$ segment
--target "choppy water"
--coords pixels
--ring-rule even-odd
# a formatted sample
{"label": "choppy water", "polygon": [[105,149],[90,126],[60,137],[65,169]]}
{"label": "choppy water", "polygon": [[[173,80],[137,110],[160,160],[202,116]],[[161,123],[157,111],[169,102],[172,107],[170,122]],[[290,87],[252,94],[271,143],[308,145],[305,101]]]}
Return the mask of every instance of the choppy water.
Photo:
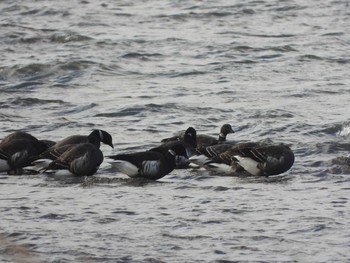
{"label": "choppy water", "polygon": [[164,1],[50,1],[0,1],[0,138],[15,130],[25,130],[40,138],[57,140],[72,134],[87,134],[94,128],[106,129],[114,136],[115,151],[103,145],[104,154],[146,149],[178,130],[193,126],[201,133],[216,134],[223,123],[231,123],[237,133],[228,136],[232,141],[269,139],[289,144],[295,152],[296,161],[292,169],[283,175],[270,178],[250,178],[214,177],[204,170],[177,170],[156,183],[131,182],[125,175],[113,173],[105,163],[94,177],[83,179],[64,179],[36,175],[26,176],[0,175],[0,262],[256,262],[346,262],[350,260],[350,216],[349,212],[350,170],[349,152],[350,148],[349,78],[350,8],[348,1],[315,0],[291,1],[193,1],[172,0]]}

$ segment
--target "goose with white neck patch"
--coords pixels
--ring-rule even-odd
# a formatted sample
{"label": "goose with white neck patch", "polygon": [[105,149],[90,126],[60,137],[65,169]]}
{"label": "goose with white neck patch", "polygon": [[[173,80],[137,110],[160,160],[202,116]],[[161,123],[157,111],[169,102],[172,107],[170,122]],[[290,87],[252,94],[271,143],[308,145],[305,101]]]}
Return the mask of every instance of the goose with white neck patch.
{"label": "goose with white neck patch", "polygon": [[102,153],[100,149],[95,145],[91,143],[82,143],[74,145],[67,145],[67,149],[55,160],[50,163],[42,172],[47,172],[63,174],[78,176],[90,176],[96,173],[104,158]]}
{"label": "goose with white neck patch", "polygon": [[112,136],[107,132],[103,130],[98,129],[94,129],[89,135],[73,135],[65,138],[60,141],[59,141],[52,147],[60,147],[64,145],[71,144],[87,143],[91,141],[91,138],[95,138],[94,142],[99,149],[101,142],[113,148],[114,148],[112,141]]}
{"label": "goose with white neck patch", "polygon": [[164,154],[160,152],[154,151],[145,151],[126,154],[120,154],[116,155],[108,156],[108,158],[113,159],[110,164],[119,171],[127,175],[132,178],[140,177],[152,180],[157,180],[165,176],[174,170],[176,164],[175,157],[179,155],[187,157],[186,150],[183,145],[175,145],[169,149]]}

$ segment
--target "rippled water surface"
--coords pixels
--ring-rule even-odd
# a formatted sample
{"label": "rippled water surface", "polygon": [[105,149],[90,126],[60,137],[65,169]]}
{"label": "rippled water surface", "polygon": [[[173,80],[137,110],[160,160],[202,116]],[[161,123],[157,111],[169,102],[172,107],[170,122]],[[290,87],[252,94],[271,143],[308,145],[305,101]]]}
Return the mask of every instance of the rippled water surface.
{"label": "rippled water surface", "polygon": [[113,135],[115,150],[102,146],[104,154],[148,149],[175,132],[193,125],[199,133],[217,135],[221,124],[230,123],[237,132],[227,138],[236,141],[256,141],[264,139],[287,143],[295,152],[296,160],[293,168],[283,175],[265,178],[219,177],[198,169],[177,170],[156,182],[132,181],[122,174],[113,172],[105,161],[96,175],[88,178],[62,178],[43,175],[11,176],[0,174],[0,262],[325,262],[346,262],[350,260],[350,207],[349,203],[350,183],[350,110],[349,50],[350,40],[350,6],[348,1],[284,0],[264,1],[223,0],[219,1],[182,0],[100,1],[6,1],[0,3],[0,138],[16,130],[28,131],[39,138],[57,140],[73,134],[89,134],[94,127],[106,130]]}

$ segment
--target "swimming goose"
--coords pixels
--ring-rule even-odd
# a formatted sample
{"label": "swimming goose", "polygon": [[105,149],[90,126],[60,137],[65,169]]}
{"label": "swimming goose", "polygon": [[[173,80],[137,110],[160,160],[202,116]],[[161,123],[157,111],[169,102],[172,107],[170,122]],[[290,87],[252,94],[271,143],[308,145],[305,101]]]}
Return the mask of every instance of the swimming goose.
{"label": "swimming goose", "polygon": [[180,144],[171,147],[164,155],[160,152],[156,151],[146,151],[127,154],[120,154],[112,156],[109,156],[109,158],[115,160],[110,162],[112,167],[116,168],[121,172],[127,175],[132,178],[142,177],[148,179],[153,180],[157,180],[163,177],[173,171],[175,167],[175,156],[180,155],[187,157],[186,154],[186,149]]}
{"label": "swimming goose", "polygon": [[90,138],[94,138],[96,143],[96,145],[99,149],[100,145],[100,141],[112,147],[113,149],[112,137],[109,133],[103,130],[95,129],[88,136],[80,135],[73,135],[66,138],[56,143],[53,147],[60,147],[64,145],[71,144],[88,143],[90,139]]}
{"label": "swimming goose", "polygon": [[[150,149],[150,151],[155,151],[159,152],[163,154],[166,154],[168,150],[177,145],[181,145],[186,149],[186,153],[188,157],[192,156],[197,146],[196,135],[196,131],[193,127],[189,127],[185,132],[182,140],[173,141],[169,141],[164,143],[159,146]],[[182,155],[178,155],[174,158],[176,159],[176,164],[175,168],[178,169],[187,168],[190,162],[189,162],[188,158]]]}
{"label": "swimming goose", "polygon": [[[208,135],[205,135],[201,134],[197,135],[197,143],[198,147],[204,146],[208,146],[213,145],[227,141],[226,140],[226,136],[231,133],[235,133],[230,124],[225,124],[221,127],[218,139]],[[172,137],[163,139],[161,142],[166,142],[171,141],[182,140],[183,136],[183,132],[181,132],[176,135]]]}
{"label": "swimming goose", "polygon": [[270,145],[251,142],[249,143],[240,143],[233,146],[227,150],[208,161],[204,164],[204,167],[209,170],[217,172],[222,172],[228,174],[236,174],[244,171],[253,176],[264,176],[277,175],[287,171],[291,168],[294,162],[294,153],[287,145],[283,144]]}
{"label": "swimming goose", "polygon": [[23,168],[27,166],[31,165],[31,158],[40,154],[47,149],[47,145],[44,142],[40,141],[33,137],[32,139],[16,139],[6,140],[0,143],[0,173],[5,171],[9,174],[23,174]]}
{"label": "swimming goose", "polygon": [[64,147],[68,148],[59,155],[57,159],[51,162],[42,172],[48,172],[58,170],[63,170],[69,174],[77,176],[90,176],[96,173],[104,158],[102,153],[100,149],[93,144],[89,143],[82,143],[78,144],[73,144],[59,147],[61,148]]}

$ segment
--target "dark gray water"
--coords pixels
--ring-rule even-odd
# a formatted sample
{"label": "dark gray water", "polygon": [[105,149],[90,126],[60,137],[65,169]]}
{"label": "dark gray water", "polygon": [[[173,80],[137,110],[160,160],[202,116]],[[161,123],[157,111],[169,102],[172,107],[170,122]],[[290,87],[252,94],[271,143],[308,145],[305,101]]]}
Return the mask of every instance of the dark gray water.
{"label": "dark gray water", "polygon": [[349,158],[350,142],[349,80],[350,10],[349,1],[314,0],[292,1],[193,1],[172,0],[164,1],[51,1],[0,1],[0,138],[16,130],[27,131],[40,138],[58,140],[72,134],[88,134],[94,127],[109,131],[114,138],[115,150],[102,146],[104,154],[147,149],[177,131],[193,126],[201,133],[216,135],[222,123],[231,123],[237,133],[227,138],[236,141],[269,139],[289,144],[295,152],[296,160],[291,170],[282,175],[269,178],[242,178],[213,176],[202,170],[176,170],[156,183],[131,182],[126,176],[111,171],[105,162],[94,177],[78,179],[35,175],[23,176],[0,175],[0,262],[315,262],[346,262],[350,260],[350,162]]}

